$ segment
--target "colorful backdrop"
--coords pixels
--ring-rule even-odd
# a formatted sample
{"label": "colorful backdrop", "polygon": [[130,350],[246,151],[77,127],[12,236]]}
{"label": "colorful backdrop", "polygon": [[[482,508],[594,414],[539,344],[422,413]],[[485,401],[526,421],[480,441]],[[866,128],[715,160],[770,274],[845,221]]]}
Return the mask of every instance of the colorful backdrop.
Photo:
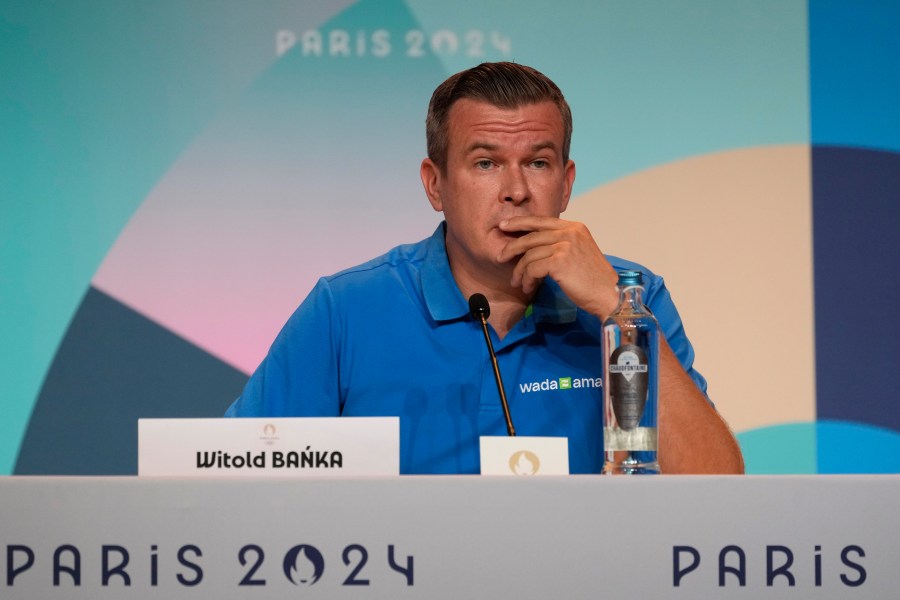
{"label": "colorful backdrop", "polygon": [[330,2],[206,0],[129,3],[101,0],[88,3],[3,3],[0,15],[0,474],[107,474],[136,472],[136,418],[219,416],[236,396],[282,324],[319,277],[429,234],[439,218],[429,207],[416,174],[424,149],[424,116],[430,93],[447,75],[485,60],[512,60],[535,66],[560,83],[576,115],[572,154],[579,168],[568,217],[586,221],[605,251],[645,263],[666,278],[698,353],[697,366],[710,381],[709,394],[738,434],[751,473],[900,472],[900,287],[897,231],[900,224],[900,40],[900,4],[893,2],[682,0],[667,2],[472,2],[367,0]]}

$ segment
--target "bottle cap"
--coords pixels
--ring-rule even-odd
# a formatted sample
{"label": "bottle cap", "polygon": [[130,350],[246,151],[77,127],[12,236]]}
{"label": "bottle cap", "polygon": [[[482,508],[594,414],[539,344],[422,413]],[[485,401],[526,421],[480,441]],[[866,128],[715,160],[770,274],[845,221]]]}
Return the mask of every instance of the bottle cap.
{"label": "bottle cap", "polygon": [[643,277],[641,271],[629,270],[619,272],[618,287],[641,286],[643,285]]}

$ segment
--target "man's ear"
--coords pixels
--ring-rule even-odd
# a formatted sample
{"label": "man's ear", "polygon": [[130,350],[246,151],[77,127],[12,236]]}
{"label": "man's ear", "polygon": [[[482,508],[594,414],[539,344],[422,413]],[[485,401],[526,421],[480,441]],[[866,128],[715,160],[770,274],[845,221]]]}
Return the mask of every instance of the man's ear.
{"label": "man's ear", "polygon": [[430,203],[435,211],[440,212],[443,210],[443,206],[441,192],[442,176],[440,168],[429,158],[425,158],[421,163],[420,174],[425,191]]}
{"label": "man's ear", "polygon": [[576,172],[574,161],[569,160],[565,166],[564,180],[563,199],[560,212],[564,212],[568,205],[573,187]]}

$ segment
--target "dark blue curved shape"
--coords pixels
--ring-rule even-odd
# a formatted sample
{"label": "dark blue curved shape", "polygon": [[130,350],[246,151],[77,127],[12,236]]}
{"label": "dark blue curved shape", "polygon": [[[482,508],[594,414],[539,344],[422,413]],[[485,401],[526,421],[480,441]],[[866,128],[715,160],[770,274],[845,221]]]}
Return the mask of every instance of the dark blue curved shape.
{"label": "dark blue curved shape", "polygon": [[229,404],[240,394],[247,376],[102,292],[91,287],[83,300],[61,344],[39,395],[20,449],[15,471],[19,475],[134,475],[137,471],[137,419],[144,418],[220,417]]}
{"label": "dark blue curved shape", "polygon": [[841,147],[817,147],[812,149],[816,325],[817,415],[820,420],[855,421],[900,431],[900,410],[896,410],[900,385],[900,238],[900,153]]}

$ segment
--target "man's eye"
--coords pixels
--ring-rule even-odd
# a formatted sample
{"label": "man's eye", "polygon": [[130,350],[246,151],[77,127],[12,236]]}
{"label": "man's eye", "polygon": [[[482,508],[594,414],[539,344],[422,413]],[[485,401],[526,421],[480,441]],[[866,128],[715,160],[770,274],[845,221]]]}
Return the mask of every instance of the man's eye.
{"label": "man's eye", "polygon": [[539,159],[532,162],[532,165],[537,168],[542,169],[546,168],[549,166],[549,162],[543,159]]}
{"label": "man's eye", "polygon": [[486,170],[491,168],[493,163],[489,160],[483,159],[485,160],[480,160],[475,163],[475,165],[477,169]]}

